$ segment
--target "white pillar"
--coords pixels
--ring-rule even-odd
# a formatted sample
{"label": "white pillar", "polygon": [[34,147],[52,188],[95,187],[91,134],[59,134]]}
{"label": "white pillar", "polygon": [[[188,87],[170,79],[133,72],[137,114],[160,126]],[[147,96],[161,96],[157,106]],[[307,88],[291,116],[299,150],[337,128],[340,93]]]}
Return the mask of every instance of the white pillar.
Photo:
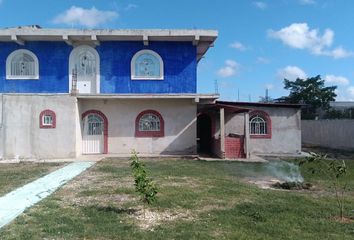
{"label": "white pillar", "polygon": [[244,149],[246,156],[246,158],[250,158],[250,139],[249,122],[249,113],[247,112],[245,113],[244,114],[244,126],[245,132],[244,134],[245,138],[244,145]]}
{"label": "white pillar", "polygon": [[220,148],[222,156],[223,159],[225,155],[225,123],[224,108],[221,108],[220,111],[220,146],[221,144]]}

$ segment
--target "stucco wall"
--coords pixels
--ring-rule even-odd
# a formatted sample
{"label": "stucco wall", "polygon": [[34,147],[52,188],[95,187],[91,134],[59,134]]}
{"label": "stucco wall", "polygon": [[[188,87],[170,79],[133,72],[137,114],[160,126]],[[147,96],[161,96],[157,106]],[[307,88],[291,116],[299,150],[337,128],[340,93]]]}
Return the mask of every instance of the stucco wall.
{"label": "stucco wall", "polygon": [[[100,85],[101,93],[196,93],[196,47],[189,42],[156,42],[150,41],[148,46],[144,46],[142,42],[102,42],[96,48],[100,57]],[[5,42],[0,42],[0,92],[11,93],[68,93],[69,89],[69,56],[73,48],[63,42],[27,42],[24,46],[20,46],[15,43]],[[150,49],[156,51],[162,58],[164,62],[164,80],[130,80],[130,71],[131,59],[135,53],[143,49]],[[18,49],[27,49],[33,52],[38,57],[39,63],[39,80],[6,80],[6,60],[9,54]]]}
{"label": "stucco wall", "polygon": [[[4,110],[2,130],[3,130],[2,140],[3,140],[1,147],[4,158],[58,158],[75,157],[76,153],[75,130],[76,99],[67,95],[46,96],[20,95],[4,95]],[[39,114],[46,109],[52,109],[56,114],[56,129],[43,129],[39,128]]]}
{"label": "stucco wall", "polygon": [[354,120],[337,119],[335,120],[302,120],[302,140],[303,144],[307,144],[316,146],[327,147],[336,149],[353,150],[354,148]]}
{"label": "stucco wall", "polygon": [[301,114],[300,109],[294,108],[270,107],[261,107],[263,108],[252,107],[252,109],[257,110],[262,110],[268,113],[271,119],[272,125],[272,134],[270,139],[262,139],[250,138],[250,147],[251,153],[270,153],[268,154],[276,153],[288,153],[295,154],[301,152]]}
{"label": "stucco wall", "polygon": [[[112,99],[100,100],[95,100],[79,99],[80,113],[80,117],[85,111],[92,110],[100,110],[108,119],[108,153],[129,153],[134,149],[140,153],[151,154],[196,154],[196,104],[189,100],[178,99],[174,100],[170,100],[166,99],[162,100],[145,99],[137,100],[116,100]],[[151,109],[159,112],[163,117],[165,125],[165,136],[160,138],[153,138],[135,137],[135,121],[138,114],[146,109]]]}
{"label": "stucco wall", "polygon": [[[293,108],[271,107],[253,107],[252,105],[251,109],[264,111],[268,113],[272,122],[272,135],[270,139],[254,138],[250,138],[250,149],[251,153],[262,154],[290,153],[293,154],[301,152],[301,114],[299,109]],[[226,136],[231,133],[235,134],[244,135],[244,113],[236,114],[225,112],[225,134]],[[218,137],[220,133],[219,131],[220,127],[219,117],[216,113],[214,116],[215,131],[215,137]]]}

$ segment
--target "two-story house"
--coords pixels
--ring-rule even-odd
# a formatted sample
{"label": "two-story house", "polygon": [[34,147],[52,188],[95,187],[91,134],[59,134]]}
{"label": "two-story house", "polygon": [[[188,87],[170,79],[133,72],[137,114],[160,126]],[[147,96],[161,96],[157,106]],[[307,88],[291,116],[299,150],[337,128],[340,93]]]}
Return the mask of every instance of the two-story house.
{"label": "two-story house", "polygon": [[90,30],[68,29],[43,29],[37,26],[10,28],[0,30],[0,66],[1,120],[0,155],[4,158],[61,158],[74,157],[84,154],[117,153],[130,153],[132,149],[144,154],[196,154],[196,124],[197,104],[204,101],[214,101],[218,96],[213,94],[197,94],[197,64],[217,37],[217,32],[212,30]]}
{"label": "two-story house", "polygon": [[249,157],[251,153],[259,154],[280,153],[299,153],[301,149],[300,105],[223,102],[216,101],[219,96],[215,94],[197,94],[197,64],[216,40],[218,33],[213,30],[91,30],[69,29],[43,29],[38,26],[23,27],[0,29],[0,158],[72,158],[85,154],[129,154],[133,149],[142,154],[168,154],[190,155],[199,152],[206,152],[225,158]]}

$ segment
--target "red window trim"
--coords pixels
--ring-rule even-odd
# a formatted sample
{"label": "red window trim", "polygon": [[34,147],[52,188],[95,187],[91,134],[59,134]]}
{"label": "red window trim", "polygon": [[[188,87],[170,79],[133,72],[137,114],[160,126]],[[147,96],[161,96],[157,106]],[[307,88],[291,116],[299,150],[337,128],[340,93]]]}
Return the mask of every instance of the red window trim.
{"label": "red window trim", "polygon": [[[56,128],[56,116],[55,112],[49,109],[45,109],[47,110],[44,110],[40,113],[39,118],[39,127],[42,129],[47,129]],[[43,123],[43,119],[44,115],[48,115],[52,116],[52,124],[50,125],[44,125]]]}
{"label": "red window trim", "polygon": [[107,118],[101,111],[97,110],[88,110],[82,114],[82,121],[87,115],[92,114],[96,114],[100,116],[103,119],[104,123],[104,127],[103,131],[104,137],[104,145],[103,154],[107,154],[108,152],[108,120]]}
{"label": "red window trim", "polygon": [[[135,123],[135,137],[164,137],[164,120],[161,114],[158,112],[154,110],[148,109],[149,110],[145,110],[140,113],[139,114],[136,118]],[[160,122],[160,131],[140,131],[139,128],[139,122],[142,116],[149,113],[155,115],[159,118]]]}
{"label": "red window trim", "polygon": [[255,110],[251,112],[250,111],[249,118],[249,124],[252,117],[256,115],[259,115],[264,118],[264,119],[267,123],[267,134],[251,134],[250,132],[250,138],[259,139],[270,139],[272,136],[272,126],[271,119],[268,113],[264,111],[260,110]]}

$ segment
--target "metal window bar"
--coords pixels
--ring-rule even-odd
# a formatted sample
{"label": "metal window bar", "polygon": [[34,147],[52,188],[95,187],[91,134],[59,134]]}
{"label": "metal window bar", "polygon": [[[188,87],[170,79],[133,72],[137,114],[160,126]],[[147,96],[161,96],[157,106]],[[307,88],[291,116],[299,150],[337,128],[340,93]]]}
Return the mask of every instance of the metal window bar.
{"label": "metal window bar", "polygon": [[160,131],[160,120],[156,115],[152,114],[146,114],[142,116],[139,121],[139,131]]}
{"label": "metal window bar", "polygon": [[261,116],[257,115],[253,117],[252,117],[250,121],[250,134],[257,135],[263,135],[267,134],[267,122]]}

